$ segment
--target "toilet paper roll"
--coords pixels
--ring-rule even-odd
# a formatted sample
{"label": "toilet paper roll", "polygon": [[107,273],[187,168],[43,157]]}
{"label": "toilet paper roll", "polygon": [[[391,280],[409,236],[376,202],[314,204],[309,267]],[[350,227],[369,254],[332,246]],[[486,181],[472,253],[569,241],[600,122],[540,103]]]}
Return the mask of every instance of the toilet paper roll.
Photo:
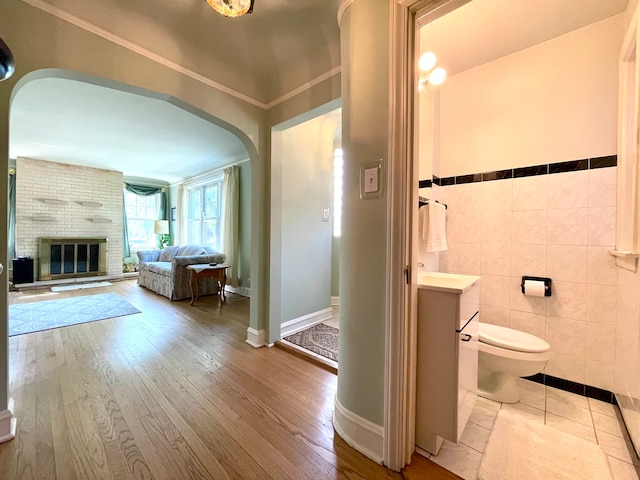
{"label": "toilet paper roll", "polygon": [[541,297],[545,296],[545,285],[544,281],[536,280],[525,280],[524,285],[524,293],[525,295]]}

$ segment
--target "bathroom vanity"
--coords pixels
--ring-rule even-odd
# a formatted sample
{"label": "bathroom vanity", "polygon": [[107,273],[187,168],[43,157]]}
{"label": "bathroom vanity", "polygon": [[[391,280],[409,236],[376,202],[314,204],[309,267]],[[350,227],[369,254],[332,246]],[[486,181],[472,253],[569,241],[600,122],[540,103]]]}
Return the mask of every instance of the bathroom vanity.
{"label": "bathroom vanity", "polygon": [[437,454],[445,439],[458,442],[475,404],[477,393],[479,302],[480,286],[480,277],[476,276],[428,272],[420,272],[418,277],[417,362],[416,401],[416,446],[432,454]]}

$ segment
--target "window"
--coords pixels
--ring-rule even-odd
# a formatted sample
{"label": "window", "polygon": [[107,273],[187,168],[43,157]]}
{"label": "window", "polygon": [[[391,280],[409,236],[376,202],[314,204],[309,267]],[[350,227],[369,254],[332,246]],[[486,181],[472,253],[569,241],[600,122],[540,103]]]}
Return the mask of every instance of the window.
{"label": "window", "polygon": [[131,251],[133,253],[139,250],[151,249],[156,248],[158,239],[156,234],[154,234],[154,223],[159,217],[160,194],[145,196],[140,196],[125,190],[125,205],[127,220],[128,238]]}
{"label": "window", "polygon": [[343,180],[343,153],[342,149],[336,149],[334,152],[333,175],[333,233],[334,237],[341,237],[342,200]]}
{"label": "window", "polygon": [[221,252],[221,226],[222,190],[223,176],[220,177],[200,187],[189,189],[188,194],[188,242],[191,244],[198,244],[210,246],[216,250]]}

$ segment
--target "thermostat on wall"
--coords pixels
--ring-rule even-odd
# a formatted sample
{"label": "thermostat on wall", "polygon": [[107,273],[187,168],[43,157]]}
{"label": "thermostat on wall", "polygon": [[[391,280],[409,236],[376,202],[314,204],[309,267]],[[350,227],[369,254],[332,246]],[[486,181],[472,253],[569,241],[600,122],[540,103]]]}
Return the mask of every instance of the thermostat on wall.
{"label": "thermostat on wall", "polygon": [[361,199],[380,197],[382,193],[382,173],[383,159],[372,161],[361,165],[360,178],[360,195]]}

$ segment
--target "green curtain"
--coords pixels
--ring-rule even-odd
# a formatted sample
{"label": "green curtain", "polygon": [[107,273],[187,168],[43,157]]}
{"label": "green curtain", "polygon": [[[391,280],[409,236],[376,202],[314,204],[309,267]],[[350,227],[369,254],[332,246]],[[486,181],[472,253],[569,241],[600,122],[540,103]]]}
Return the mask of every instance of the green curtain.
{"label": "green curtain", "polygon": [[[124,185],[124,189],[139,196],[148,196],[158,194],[160,194],[160,210],[158,213],[158,220],[169,220],[169,209],[167,195],[166,191],[164,187],[155,187],[125,183]],[[126,212],[126,206],[124,200],[124,190],[123,193],[123,243],[124,245],[123,252],[125,258],[131,255],[129,245]]]}
{"label": "green curtain", "polygon": [[16,225],[16,175],[13,171],[9,176],[9,217],[8,248],[8,259],[11,260],[16,257],[15,241]]}

